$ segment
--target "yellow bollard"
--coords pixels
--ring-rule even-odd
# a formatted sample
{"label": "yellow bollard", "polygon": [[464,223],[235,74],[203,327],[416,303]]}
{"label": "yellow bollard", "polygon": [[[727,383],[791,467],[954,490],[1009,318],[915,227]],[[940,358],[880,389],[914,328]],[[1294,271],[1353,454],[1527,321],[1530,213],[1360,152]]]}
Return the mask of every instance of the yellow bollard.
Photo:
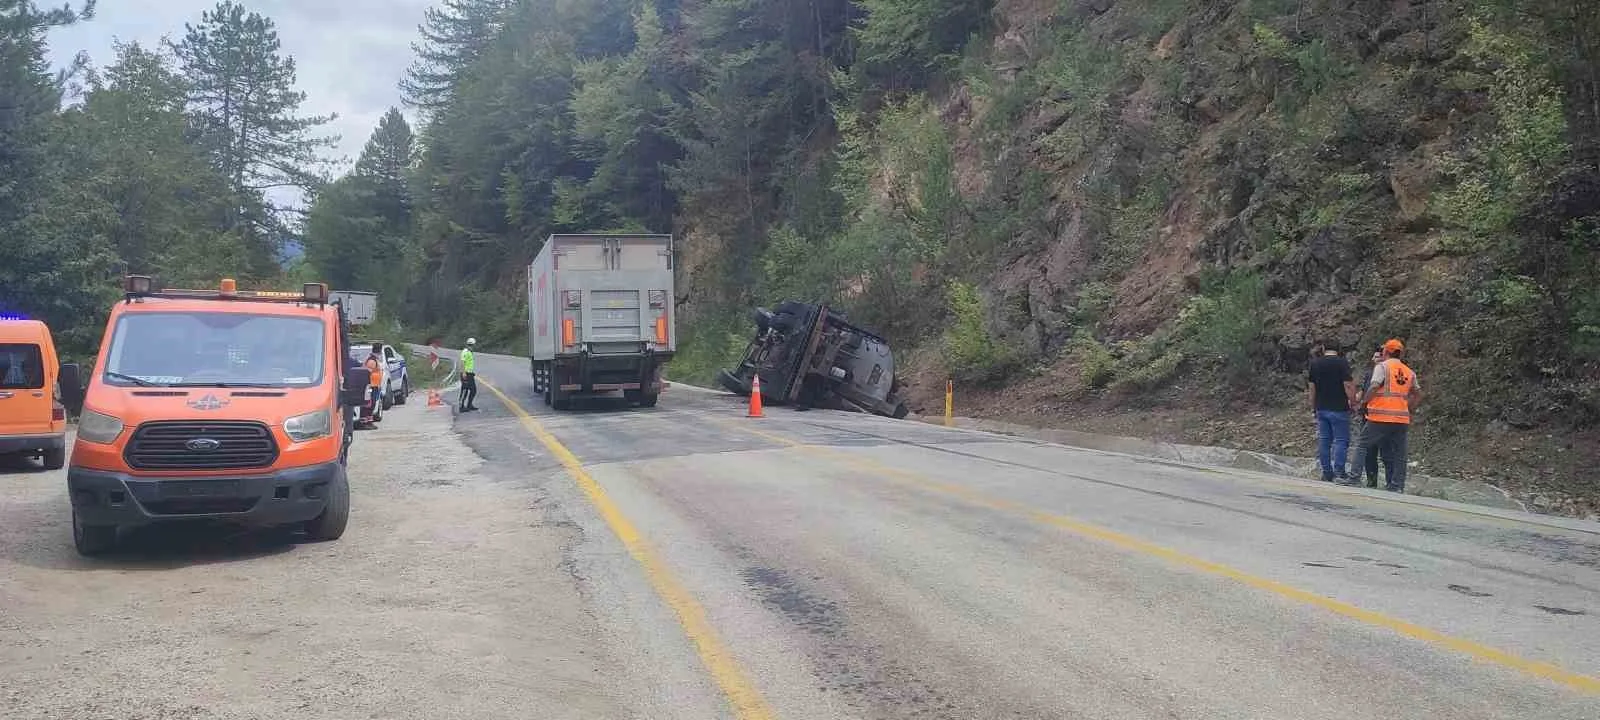
{"label": "yellow bollard", "polygon": [[945,402],[944,423],[946,427],[953,427],[953,380],[947,380],[947,387],[945,397]]}

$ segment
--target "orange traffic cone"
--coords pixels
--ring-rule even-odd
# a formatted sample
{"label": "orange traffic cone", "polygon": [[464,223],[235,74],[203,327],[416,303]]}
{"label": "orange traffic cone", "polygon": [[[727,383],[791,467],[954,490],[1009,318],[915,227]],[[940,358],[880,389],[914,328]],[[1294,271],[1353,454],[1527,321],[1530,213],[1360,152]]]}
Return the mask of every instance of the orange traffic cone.
{"label": "orange traffic cone", "polygon": [[443,402],[437,390],[430,387],[427,391],[428,395],[427,404],[428,408],[443,406]]}
{"label": "orange traffic cone", "polygon": [[750,396],[748,417],[757,418],[763,417],[762,404],[762,399],[759,375],[754,375],[752,381],[752,390]]}

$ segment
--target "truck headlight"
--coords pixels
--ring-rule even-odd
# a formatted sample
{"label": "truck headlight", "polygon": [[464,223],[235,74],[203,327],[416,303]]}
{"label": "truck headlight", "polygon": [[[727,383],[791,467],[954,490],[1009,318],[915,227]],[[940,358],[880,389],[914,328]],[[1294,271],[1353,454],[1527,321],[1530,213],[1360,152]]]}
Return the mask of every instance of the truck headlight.
{"label": "truck headlight", "polygon": [[324,409],[288,418],[283,425],[285,433],[292,440],[296,442],[302,442],[311,440],[331,434],[331,418],[328,409]]}
{"label": "truck headlight", "polygon": [[77,438],[89,442],[100,444],[111,444],[116,440],[124,428],[124,423],[118,418],[90,410],[84,409],[81,414],[78,427]]}

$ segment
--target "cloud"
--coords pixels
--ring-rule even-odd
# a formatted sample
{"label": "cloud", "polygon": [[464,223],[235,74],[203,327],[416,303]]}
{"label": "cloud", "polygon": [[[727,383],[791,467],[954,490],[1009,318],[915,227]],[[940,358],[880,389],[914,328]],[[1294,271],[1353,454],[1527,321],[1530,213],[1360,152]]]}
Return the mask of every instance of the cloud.
{"label": "cloud", "polygon": [[[297,68],[297,87],[308,95],[301,109],[303,115],[338,115],[338,119],[323,127],[327,133],[342,136],[332,155],[352,163],[385,110],[401,103],[397,84],[412,60],[411,43],[418,37],[417,28],[432,0],[246,0],[244,7],[274,20],[284,53],[294,58]],[[103,67],[113,60],[113,40],[155,46],[164,37],[182,39],[185,23],[199,23],[203,12],[216,6],[215,0],[99,0],[94,20],[54,30],[49,38],[52,62],[63,68],[80,52],[87,53],[92,63]]]}

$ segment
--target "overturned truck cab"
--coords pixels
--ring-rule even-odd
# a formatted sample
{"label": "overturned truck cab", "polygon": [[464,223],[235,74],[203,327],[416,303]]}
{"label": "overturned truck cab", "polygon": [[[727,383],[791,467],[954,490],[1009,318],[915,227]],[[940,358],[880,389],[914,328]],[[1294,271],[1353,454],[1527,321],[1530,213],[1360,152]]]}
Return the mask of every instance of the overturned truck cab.
{"label": "overturned truck cab", "polygon": [[758,330],[736,369],[720,371],[719,382],[729,391],[748,397],[754,376],[760,375],[763,401],[774,404],[789,404],[801,409],[816,407],[861,411],[899,419],[908,415],[908,408],[900,398],[892,351],[884,338],[849,323],[843,314],[824,305],[787,301],[771,311],[757,307],[752,316]]}

